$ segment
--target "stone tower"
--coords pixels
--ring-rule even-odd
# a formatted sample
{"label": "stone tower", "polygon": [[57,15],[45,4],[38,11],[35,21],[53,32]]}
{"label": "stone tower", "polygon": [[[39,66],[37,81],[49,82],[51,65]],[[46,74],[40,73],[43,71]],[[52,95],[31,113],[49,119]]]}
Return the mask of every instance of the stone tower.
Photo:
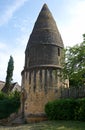
{"label": "stone tower", "polygon": [[60,97],[60,93],[59,89],[61,86],[61,80],[60,75],[62,67],[62,58],[63,42],[61,36],[59,32],[55,21],[51,13],[46,4],[44,4],[35,23],[34,27],[29,39],[25,52],[25,64],[24,69],[22,72],[22,90],[24,87],[25,92],[25,96],[26,98],[24,103],[23,104],[23,109],[24,115],[27,121],[29,122],[30,119],[34,117],[37,119],[41,117],[43,120],[45,112],[44,111],[45,104],[49,101],[56,99]]}

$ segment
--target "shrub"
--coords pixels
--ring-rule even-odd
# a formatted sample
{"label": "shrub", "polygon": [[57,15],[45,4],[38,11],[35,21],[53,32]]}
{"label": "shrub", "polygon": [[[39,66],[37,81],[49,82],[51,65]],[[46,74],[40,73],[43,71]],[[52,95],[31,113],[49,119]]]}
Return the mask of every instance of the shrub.
{"label": "shrub", "polygon": [[[11,113],[17,112],[20,106],[20,95],[18,91],[16,96],[15,94],[17,93],[15,92],[13,93],[12,93],[8,95],[5,96],[5,94],[3,93],[4,96],[2,96],[0,96],[0,119],[7,118],[9,116],[10,116]],[[3,101],[2,98],[2,97],[3,97]]]}
{"label": "shrub", "polygon": [[77,99],[77,103],[75,111],[75,119],[78,120],[85,121],[85,98],[81,98],[83,99]]}
{"label": "shrub", "polygon": [[49,119],[58,120],[56,119],[63,120],[69,120],[74,118],[74,112],[75,102],[76,104],[75,100],[71,99],[63,99],[61,100],[56,100],[52,102],[48,102],[45,107],[45,111]]}
{"label": "shrub", "polygon": [[63,99],[57,100],[50,102],[48,102],[45,106],[45,111],[49,119],[54,120],[80,120],[85,121],[85,98],[83,99]]}
{"label": "shrub", "polygon": [[0,100],[2,100],[8,97],[7,96],[5,93],[4,93],[0,91]]}

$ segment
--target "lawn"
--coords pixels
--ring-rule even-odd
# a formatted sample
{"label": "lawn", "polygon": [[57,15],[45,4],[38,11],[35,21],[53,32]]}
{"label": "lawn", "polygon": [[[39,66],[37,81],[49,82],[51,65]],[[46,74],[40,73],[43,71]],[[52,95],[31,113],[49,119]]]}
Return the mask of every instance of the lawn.
{"label": "lawn", "polygon": [[11,127],[6,126],[0,126],[0,130],[85,130],[85,122],[73,121],[46,121],[44,122],[32,124],[27,124],[18,126],[14,126],[12,127],[10,126]]}

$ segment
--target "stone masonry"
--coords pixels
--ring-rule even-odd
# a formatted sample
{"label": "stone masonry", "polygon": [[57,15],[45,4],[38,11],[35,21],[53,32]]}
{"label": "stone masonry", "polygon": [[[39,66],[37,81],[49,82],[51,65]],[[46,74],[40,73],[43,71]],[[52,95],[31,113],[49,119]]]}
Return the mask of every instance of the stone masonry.
{"label": "stone masonry", "polygon": [[24,68],[22,72],[22,85],[23,97],[25,98],[22,98],[22,112],[27,122],[34,122],[39,120],[45,120],[46,119],[44,110],[45,106],[45,104],[49,101],[56,100],[54,99],[60,98],[60,88],[62,83],[61,79],[62,65],[63,58],[62,60],[63,53],[62,55],[63,47],[63,42],[61,36],[59,32],[55,21],[51,13],[46,4],[44,4],[35,23],[33,30],[28,41],[27,46],[25,52],[25,63]]}

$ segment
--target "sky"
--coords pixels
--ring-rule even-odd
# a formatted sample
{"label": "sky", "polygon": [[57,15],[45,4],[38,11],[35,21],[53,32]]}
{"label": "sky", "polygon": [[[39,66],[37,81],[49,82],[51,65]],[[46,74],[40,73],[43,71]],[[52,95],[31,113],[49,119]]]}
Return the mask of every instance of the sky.
{"label": "sky", "polygon": [[23,70],[24,66],[24,60],[25,54],[24,54],[28,40],[29,40],[30,32],[31,34],[35,22],[42,7],[45,2],[48,6],[55,20],[62,38],[64,43],[64,46],[72,46],[76,44],[81,43],[83,40],[82,34],[84,34],[85,32],[85,0],[0,0],[0,80],[5,82],[7,67],[10,56],[11,54],[14,60],[13,83],[14,82],[18,82],[21,86],[21,71]]}

